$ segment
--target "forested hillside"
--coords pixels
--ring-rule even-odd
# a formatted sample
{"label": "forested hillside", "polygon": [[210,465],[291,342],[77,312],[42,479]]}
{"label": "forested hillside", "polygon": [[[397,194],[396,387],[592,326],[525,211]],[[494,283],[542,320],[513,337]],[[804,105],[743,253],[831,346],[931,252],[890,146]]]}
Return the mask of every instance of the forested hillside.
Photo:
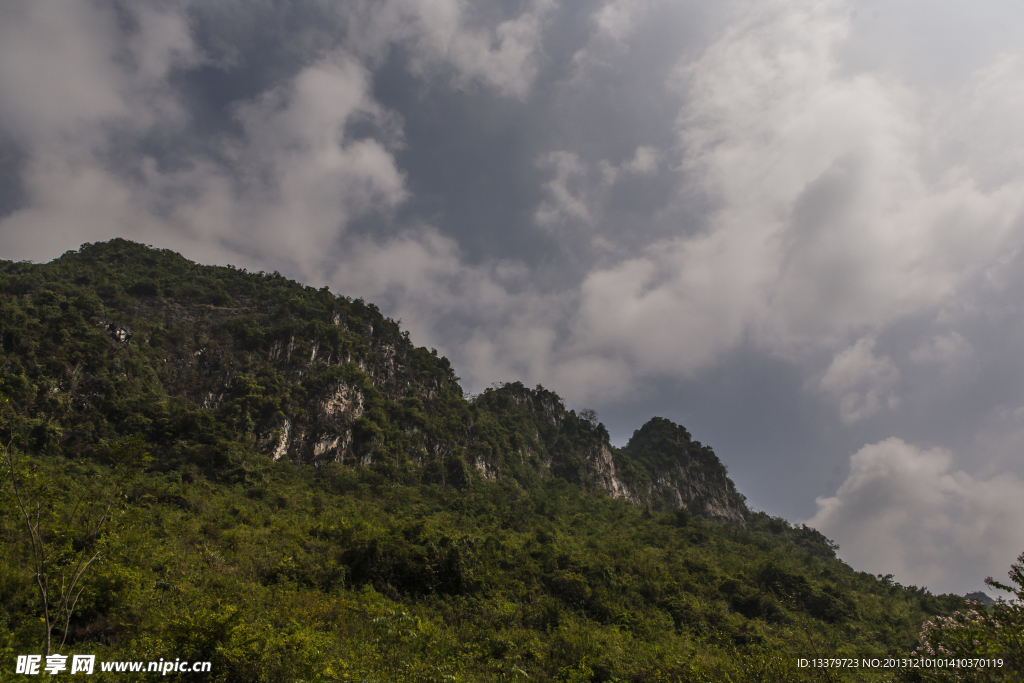
{"label": "forested hillside", "polygon": [[[0,543],[0,643],[6,668],[15,654],[43,651],[46,632],[52,633],[51,650],[116,659],[176,658],[212,661],[211,681],[351,680],[356,681],[754,681],[815,680],[815,671],[795,667],[796,657],[836,656],[881,657],[911,652],[924,620],[962,608],[964,601],[854,571],[835,557],[835,545],[813,530],[748,510],[718,456],[681,426],[653,417],[620,450],[591,411],[569,410],[554,392],[511,383],[466,397],[447,359],[414,343],[372,304],[309,288],[275,274],[197,265],[172,252],[118,240],[85,246],[48,264],[0,262],[0,436],[6,446]],[[60,585],[88,562],[64,607]],[[870,680],[887,674],[860,670],[850,676]]]}

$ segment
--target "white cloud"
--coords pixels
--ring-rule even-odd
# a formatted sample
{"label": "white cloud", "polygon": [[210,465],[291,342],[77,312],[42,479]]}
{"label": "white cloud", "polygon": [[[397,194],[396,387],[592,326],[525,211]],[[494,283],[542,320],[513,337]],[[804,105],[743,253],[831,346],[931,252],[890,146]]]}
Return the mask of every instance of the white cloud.
{"label": "white cloud", "polygon": [[840,418],[846,424],[852,424],[875,414],[884,407],[892,409],[900,403],[894,391],[900,372],[888,356],[876,357],[873,352],[877,341],[872,337],[863,337],[854,344],[837,354],[819,382],[819,388],[840,398]]}
{"label": "white cloud", "polygon": [[620,168],[626,172],[644,175],[648,175],[656,172],[659,158],[659,154],[657,150],[650,146],[638,146],[635,151],[633,158],[623,164]]}
{"label": "white cloud", "polygon": [[587,72],[596,69],[615,70],[621,68],[623,57],[636,47],[637,39],[642,36],[646,23],[656,19],[658,11],[671,7],[682,10],[684,4],[678,0],[670,3],[663,0],[606,0],[590,13],[589,20],[591,31],[586,44],[574,53],[572,62],[576,70],[574,78],[588,77]]}
{"label": "white cloud", "polygon": [[544,154],[538,162],[540,168],[553,169],[555,177],[543,185],[548,196],[538,207],[534,214],[535,221],[541,226],[553,228],[567,221],[579,221],[585,224],[591,224],[593,220],[587,205],[588,201],[585,185],[588,170],[575,153],[561,151],[557,151]]}
{"label": "white cloud", "polygon": [[133,61],[134,71],[145,81],[151,83],[161,83],[172,68],[194,66],[203,61],[203,56],[199,54],[193,42],[188,21],[183,15],[170,11],[163,11],[147,6],[140,6],[135,9],[135,17],[138,27],[128,42]]}
{"label": "white cloud", "polygon": [[1024,109],[1024,78],[1021,73],[1021,55],[1002,53],[993,62],[974,73],[968,84],[956,97],[941,104],[937,116],[941,131],[932,139],[934,162],[950,174],[969,175],[980,188],[991,190],[1018,179],[1024,163],[1024,152],[1019,145],[1007,143],[1024,139],[1024,123],[1021,119],[1021,113]]}
{"label": "white cloud", "polygon": [[[688,155],[685,165],[701,177],[701,187],[720,202],[710,228],[732,239],[758,240],[767,296],[758,325],[764,338],[782,349],[807,342],[835,343],[857,328],[879,328],[903,314],[936,306],[998,255],[1020,213],[1021,202],[1014,195],[1022,179],[983,195],[968,177],[931,184],[922,173],[922,140],[931,132],[918,95],[878,74],[844,75],[834,53],[846,36],[849,22],[840,2],[800,1],[766,2],[680,74],[694,103],[680,118],[680,135]],[[723,271],[750,267],[743,263],[721,263]]]}
{"label": "white cloud", "polygon": [[910,359],[916,364],[926,364],[945,365],[969,356],[974,352],[971,344],[957,332],[954,331],[934,336],[926,340],[911,352]]}
{"label": "white cloud", "polygon": [[536,75],[538,53],[541,47],[541,34],[544,18],[555,4],[550,0],[535,0],[526,11],[516,17],[499,23],[492,28],[484,27],[473,29],[465,24],[463,3],[446,0],[436,0],[428,3],[412,2],[423,30],[419,39],[424,62],[443,58],[456,67],[463,82],[478,79],[493,86],[506,95],[523,97]]}
{"label": "white cloud", "polygon": [[756,302],[752,296],[759,273],[753,269],[719,270],[722,258],[738,262],[746,261],[758,247],[756,243],[727,242],[712,236],[708,238],[648,247],[642,256],[592,271],[580,287],[580,305],[573,330],[575,347],[579,353],[604,355],[626,363],[639,375],[685,374],[706,365],[722,351],[742,339],[747,318],[754,312]]}
{"label": "white cloud", "polygon": [[609,0],[593,13],[592,18],[597,34],[601,37],[609,38],[617,43],[621,44],[631,36],[639,20],[643,18],[649,10],[651,4],[650,0]]}
{"label": "white cloud", "polygon": [[60,2],[22,2],[15,0],[0,7],[0,94],[0,124],[19,141],[60,147],[70,145],[75,149],[97,143],[97,123],[118,127],[119,134],[128,135],[159,125],[175,129],[185,115],[176,102],[166,78],[173,68],[199,65],[204,58],[192,42],[186,20],[177,13],[145,7],[125,9],[137,28],[125,36],[118,32],[119,18],[111,7],[82,1]]}
{"label": "white cloud", "polygon": [[209,225],[211,231],[224,230],[223,239],[240,238],[262,250],[296,259],[304,272],[316,272],[324,267],[323,259],[332,257],[338,239],[351,219],[376,211],[387,211],[405,199],[404,180],[384,139],[346,139],[345,126],[353,120],[388,123],[386,113],[373,100],[369,92],[369,73],[343,53],[307,67],[285,84],[240,107],[237,114],[245,129],[245,139],[231,150],[236,163],[232,175],[241,181],[243,193],[226,225],[217,207],[223,205],[224,197],[216,195],[207,199],[215,208],[212,218],[204,213],[202,200],[188,220],[194,225]]}
{"label": "white cloud", "polygon": [[541,155],[536,163],[538,168],[554,172],[554,177],[543,185],[546,196],[534,210],[534,222],[540,226],[553,231],[571,224],[594,227],[605,213],[610,188],[625,176],[650,176],[657,171],[660,155],[653,147],[641,145],[636,148],[632,157],[617,165],[604,158],[593,165],[585,162],[577,154],[566,151],[553,151]]}
{"label": "white cloud", "polygon": [[965,592],[981,588],[985,576],[1001,577],[1024,547],[1024,482],[1010,474],[980,480],[962,471],[951,471],[953,455],[943,449],[924,450],[895,437],[862,448],[850,458],[850,475],[833,497],[817,499],[818,511],[807,523],[840,543],[840,556],[858,570],[895,575],[899,582],[929,587],[934,592]]}
{"label": "white cloud", "polygon": [[536,78],[539,59],[543,52],[543,31],[546,19],[557,4],[552,0],[534,0],[517,16],[491,24],[474,22],[471,13],[472,5],[461,0],[388,0],[362,3],[358,8],[347,4],[337,6],[348,29],[350,41],[357,52],[381,59],[395,43],[410,49],[413,70],[421,75],[435,74],[443,67],[454,68],[454,83],[463,88],[477,81],[491,87],[504,96],[523,98]]}

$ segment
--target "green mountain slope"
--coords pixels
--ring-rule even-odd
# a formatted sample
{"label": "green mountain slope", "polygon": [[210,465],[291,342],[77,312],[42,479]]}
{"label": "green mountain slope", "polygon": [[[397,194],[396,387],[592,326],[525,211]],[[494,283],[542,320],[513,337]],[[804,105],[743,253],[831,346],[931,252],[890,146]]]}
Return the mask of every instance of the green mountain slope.
{"label": "green mountain slope", "polygon": [[[11,654],[40,651],[42,595],[33,584],[32,535],[18,508],[18,492],[41,513],[39,541],[56,550],[45,570],[56,578],[80,557],[98,557],[79,582],[82,592],[68,622],[54,621],[54,643],[67,639],[61,651],[95,653],[102,659],[202,659],[213,663],[208,679],[230,681],[355,680],[560,681],[814,680],[814,672],[795,667],[796,657],[896,655],[913,649],[922,620],[960,608],[964,601],[855,572],[835,558],[835,546],[817,532],[749,511],[715,453],[671,421],[654,417],[619,450],[593,415],[569,410],[554,392],[512,383],[466,398],[447,359],[415,344],[372,305],[299,285],[278,275],[196,265],[176,254],[116,240],[86,246],[46,265],[0,262],[0,433],[10,458],[5,474],[0,573],[0,643]],[[89,527],[90,510],[108,511],[104,525]]]}

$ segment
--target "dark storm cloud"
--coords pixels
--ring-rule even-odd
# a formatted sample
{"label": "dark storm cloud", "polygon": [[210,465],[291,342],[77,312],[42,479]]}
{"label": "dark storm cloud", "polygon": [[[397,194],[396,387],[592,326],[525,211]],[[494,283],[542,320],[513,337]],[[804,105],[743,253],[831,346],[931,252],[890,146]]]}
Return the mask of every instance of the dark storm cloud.
{"label": "dark storm cloud", "polygon": [[[6,2],[0,12],[0,251],[5,258],[49,259],[85,241],[122,236],[179,250],[197,260],[272,270],[375,302],[410,329],[417,341],[449,354],[471,391],[505,379],[541,383],[566,396],[571,405],[597,408],[620,444],[651,413],[671,417],[717,448],[755,504],[813,523],[838,540],[854,565],[938,588],[974,589],[982,575],[1000,573],[1024,544],[1009,499],[1024,492],[1024,362],[1020,361],[1024,174],[1024,82],[1018,47],[1024,20],[996,1],[969,12],[915,0],[894,7],[871,0],[780,0],[719,3],[628,0],[484,2],[389,0],[334,2]],[[958,545],[957,561],[935,569],[937,553],[952,538]],[[879,529],[893,529],[891,544],[868,542]],[[955,31],[975,37],[953,50]],[[935,71],[936,55],[956,68]],[[1002,19],[990,33],[982,16]]]}

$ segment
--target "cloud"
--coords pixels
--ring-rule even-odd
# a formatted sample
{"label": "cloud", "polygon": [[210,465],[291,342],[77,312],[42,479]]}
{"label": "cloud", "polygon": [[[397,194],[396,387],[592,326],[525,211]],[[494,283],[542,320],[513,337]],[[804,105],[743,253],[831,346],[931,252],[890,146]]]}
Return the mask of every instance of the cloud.
{"label": "cloud", "polygon": [[[191,39],[186,19],[173,11],[137,6],[120,18],[112,7],[83,2],[14,2],[4,4],[0,33],[0,91],[5,94],[0,105],[0,122],[21,141],[39,142],[46,137],[54,144],[68,144],[73,136],[89,135],[100,120],[119,127],[121,134],[140,131],[159,122],[164,125],[180,122],[185,113],[174,100],[167,78],[173,69],[199,66],[204,58]],[[128,22],[128,31],[120,31],[118,21]]]}
{"label": "cloud", "polygon": [[[509,19],[477,21],[462,2],[442,0],[426,4],[396,1],[348,7],[340,20],[343,47],[326,43],[313,27],[296,24],[298,62],[294,71],[272,82],[261,92],[228,104],[235,125],[227,133],[203,131],[191,117],[193,103],[172,77],[202,65],[236,69],[243,58],[231,45],[216,45],[232,59],[214,64],[192,38],[205,14],[190,14],[188,3],[168,4],[157,10],[146,6],[80,2],[7,3],[0,26],[0,125],[21,153],[20,183],[24,201],[0,221],[0,250],[16,258],[47,258],[83,242],[120,235],[183,250],[192,256],[283,270],[302,278],[320,282],[346,252],[340,245],[350,222],[370,216],[386,217],[409,196],[394,154],[402,145],[402,119],[373,99],[371,69],[396,42],[410,49],[410,68],[424,77],[447,71],[458,88],[482,82],[504,96],[523,97],[535,74],[544,18],[554,5],[539,0]],[[231,9],[226,6],[200,8],[215,14]],[[327,16],[313,11],[306,19],[326,21]]]}
{"label": "cloud", "polygon": [[633,158],[622,164],[621,168],[624,172],[644,175],[648,175],[656,172],[657,168],[659,155],[657,150],[650,146],[641,145],[636,148]]}
{"label": "cloud", "polygon": [[538,168],[553,171],[554,177],[543,185],[546,197],[534,211],[534,221],[546,229],[554,231],[568,224],[576,224],[595,228],[598,217],[606,213],[610,190],[615,183],[629,176],[649,176],[657,171],[659,155],[656,149],[642,145],[636,148],[632,157],[616,165],[605,158],[593,165],[585,163],[577,154],[566,151],[549,152],[541,155],[537,162]]}
{"label": "cloud", "polygon": [[[81,241],[103,239],[118,235],[162,243],[186,243],[224,254],[243,254],[257,261],[275,259],[280,269],[300,270],[311,277],[321,277],[347,224],[359,216],[396,207],[405,197],[404,180],[386,143],[373,138],[348,138],[345,127],[353,121],[387,124],[387,114],[370,98],[368,73],[343,54],[335,54],[299,71],[291,80],[237,106],[236,115],[243,134],[238,138],[215,141],[216,155],[196,154],[183,158],[173,167],[166,167],[140,149],[121,169],[111,169],[104,161],[128,136],[108,132],[113,123],[108,112],[74,124],[89,133],[81,144],[70,142],[55,148],[44,139],[30,138],[28,168],[24,177],[32,202],[0,222],[0,242],[7,250],[29,252],[50,246],[39,242],[40,235],[63,235],[69,249]],[[140,134],[149,134],[168,120],[151,110],[151,127]],[[130,107],[144,106],[128,98]]]}
{"label": "cloud", "polygon": [[[400,123],[372,98],[370,72],[342,49],[323,54],[256,97],[233,104],[238,135],[216,135],[200,145],[167,146],[172,152],[154,153],[168,142],[196,134],[186,98],[172,85],[172,72],[201,65],[206,59],[192,39],[189,19],[181,10],[128,6],[120,16],[107,6],[84,3],[28,3],[5,6],[0,77],[2,123],[26,156],[21,181],[28,201],[0,221],[0,248],[21,258],[48,257],[84,242],[122,236],[180,249],[194,256],[271,267],[322,279],[350,222],[366,215],[390,211],[406,198],[404,177],[395,164],[393,149],[401,143]],[[364,134],[351,134],[357,124]]]}
{"label": "cloud", "polygon": [[19,2],[5,3],[0,24],[0,90],[5,94],[0,100],[0,114],[5,128],[19,137],[41,133],[70,132],[78,121],[127,116],[129,112],[119,80],[113,77],[114,35],[111,12],[95,11],[82,3],[44,2]]}
{"label": "cloud", "polygon": [[593,13],[591,18],[596,28],[597,35],[603,38],[608,38],[622,45],[633,32],[637,24],[647,13],[651,4],[649,0],[610,0]]}
{"label": "cloud", "polygon": [[[239,106],[237,116],[245,131],[244,139],[229,148],[233,163],[229,174],[242,189],[242,197],[226,220],[216,209],[223,205],[224,197],[217,195],[207,201],[214,206],[213,220],[203,214],[202,201],[190,220],[191,224],[208,224],[213,231],[223,226],[227,238],[238,236],[262,250],[295,257],[307,273],[325,267],[320,259],[333,252],[341,234],[352,219],[377,211],[386,211],[400,204],[406,196],[403,177],[388,146],[388,115],[369,94],[369,73],[342,52],[302,69],[291,81]],[[355,122],[377,126],[377,137],[354,138],[346,134],[346,127]]]}
{"label": "cloud", "polygon": [[201,64],[203,57],[190,40],[184,17],[150,8],[127,9],[120,17],[111,7],[82,2],[6,3],[0,13],[0,124],[18,149],[23,160],[19,181],[25,198],[22,208],[0,221],[0,249],[16,258],[49,258],[88,239],[104,239],[120,234],[155,242],[154,223],[138,191],[138,158],[127,160],[125,150],[148,136],[175,136],[188,118],[167,81],[172,70]]}
{"label": "cloud", "polygon": [[534,214],[535,221],[540,225],[551,228],[567,221],[579,221],[590,225],[593,221],[587,203],[588,198],[580,188],[574,188],[570,185],[584,180],[588,170],[575,153],[560,151],[544,154],[538,162],[538,167],[553,169],[555,177],[544,185],[548,197],[538,207]]}
{"label": "cloud", "polygon": [[394,45],[401,45],[410,52],[412,70],[422,76],[434,76],[446,68],[451,70],[452,82],[459,87],[468,87],[474,83],[482,83],[506,97],[523,98],[536,77],[539,59],[543,51],[543,32],[545,21],[556,6],[554,0],[532,0],[519,15],[498,21],[482,22],[473,20],[471,6],[459,0],[385,0],[338,6],[341,22],[348,26],[347,34],[355,51],[381,61]]}
{"label": "cloud", "polygon": [[[573,342],[580,351],[625,360],[639,376],[667,373],[685,377],[715,364],[722,353],[748,340],[766,351],[797,361],[814,349],[834,350],[905,317],[933,312],[957,298],[1003,255],[1021,244],[1022,170],[982,187],[967,160],[949,174],[929,168],[931,137],[962,124],[928,117],[923,95],[879,73],[848,74],[842,70],[836,52],[848,35],[848,16],[841,3],[803,0],[742,4],[731,25],[696,59],[679,64],[673,81],[686,102],[677,119],[679,185],[674,208],[661,208],[678,222],[676,234],[646,246],[638,256],[593,268],[582,281]],[[885,386],[844,393],[844,420],[854,423],[893,401],[886,388],[898,374],[891,359],[872,366],[873,376]],[[603,218],[579,193],[565,192],[544,216],[567,216],[573,198],[592,225]],[[976,96],[992,91],[985,78],[1017,78],[1004,69],[984,74]],[[575,165],[552,183],[580,174]],[[700,223],[691,207],[708,206]]]}
{"label": "cloud", "polygon": [[893,390],[899,378],[899,371],[888,356],[876,357],[873,352],[877,341],[872,337],[863,337],[854,344],[837,354],[819,382],[820,389],[840,398],[840,418],[846,424],[852,424],[875,414],[884,407],[893,409],[900,403]]}
{"label": "cloud", "polygon": [[910,359],[915,363],[923,365],[933,364],[938,365],[945,365],[969,356],[974,352],[970,343],[957,332],[953,331],[947,333],[933,336],[926,340],[910,353]]}
{"label": "cloud", "polygon": [[1020,215],[1021,202],[1012,196],[1022,179],[984,194],[966,177],[931,183],[922,170],[922,142],[930,131],[917,94],[879,74],[844,75],[834,54],[848,34],[848,18],[839,2],[786,1],[761,4],[746,20],[737,23],[695,63],[685,65],[678,72],[693,103],[680,116],[680,136],[687,154],[683,163],[700,179],[697,186],[719,202],[709,227],[724,240],[753,240],[760,245],[755,264],[720,263],[725,272],[754,267],[763,272],[765,296],[761,320],[752,321],[765,341],[783,350],[807,342],[833,344],[860,327],[879,328],[902,315],[934,307],[951,296],[1019,236],[1011,232]]}
{"label": "cloud", "polygon": [[500,23],[491,30],[468,31],[461,27],[454,27],[449,24],[438,26],[434,20],[436,14],[425,12],[420,17],[431,29],[424,33],[432,48],[456,66],[463,79],[480,79],[492,85],[504,94],[523,97],[536,75],[538,54],[541,47],[541,31],[545,17],[555,4],[550,0],[535,0],[527,10],[518,16]]}
{"label": "cloud", "polygon": [[942,449],[925,450],[896,438],[865,446],[850,457],[850,475],[832,498],[817,498],[818,513],[806,523],[840,543],[840,556],[858,570],[895,575],[899,582],[929,587],[933,592],[965,592],[979,589],[985,576],[1002,576],[1016,556],[1024,549],[1024,529],[1018,521],[1024,516],[1024,481],[1009,474],[980,480],[962,471],[952,471],[953,454]]}

